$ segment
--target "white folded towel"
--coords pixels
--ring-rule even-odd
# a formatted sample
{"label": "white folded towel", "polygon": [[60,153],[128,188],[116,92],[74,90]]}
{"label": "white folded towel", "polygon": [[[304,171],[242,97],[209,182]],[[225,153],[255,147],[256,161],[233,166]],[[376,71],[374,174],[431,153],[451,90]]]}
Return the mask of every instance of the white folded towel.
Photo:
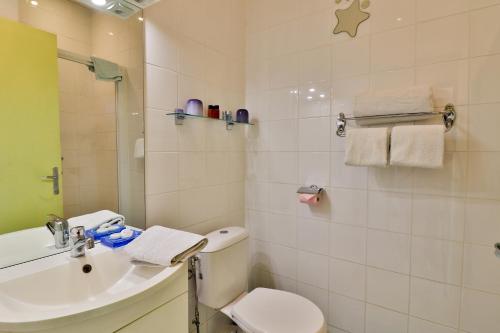
{"label": "white folded towel", "polygon": [[[386,115],[404,113],[433,112],[432,89],[428,86],[414,86],[407,88],[372,92],[362,95],[356,97],[353,115],[357,117],[364,117],[378,115]],[[357,120],[358,125],[365,125],[381,123],[385,123],[418,120],[428,118],[433,116],[410,116],[402,118],[401,117]]]}
{"label": "white folded towel", "polygon": [[145,142],[144,138],[140,138],[135,141],[134,150],[134,158],[139,159],[141,159],[145,157]]}
{"label": "white folded towel", "polygon": [[426,168],[439,168],[443,167],[445,138],[444,137],[445,129],[444,125],[416,125],[414,126],[398,126],[393,128],[391,136],[391,153],[390,164],[397,166],[417,167]]}
{"label": "white folded towel", "polygon": [[202,250],[209,241],[202,236],[191,233],[159,226],[152,226],[141,234],[140,236],[126,246],[124,250],[131,257],[132,261],[154,264],[164,266],[172,266],[186,259]]}
{"label": "white folded towel", "polygon": [[389,132],[388,128],[351,128],[346,132],[345,155],[345,164],[355,166],[372,166],[383,167],[387,166],[388,159]]}
{"label": "white folded towel", "polygon": [[97,212],[80,216],[69,218],[68,221],[70,227],[80,226],[84,226],[88,230],[99,226],[104,223],[109,223],[110,225],[117,224],[123,225],[125,222],[125,216],[121,215],[108,210],[103,210]]}

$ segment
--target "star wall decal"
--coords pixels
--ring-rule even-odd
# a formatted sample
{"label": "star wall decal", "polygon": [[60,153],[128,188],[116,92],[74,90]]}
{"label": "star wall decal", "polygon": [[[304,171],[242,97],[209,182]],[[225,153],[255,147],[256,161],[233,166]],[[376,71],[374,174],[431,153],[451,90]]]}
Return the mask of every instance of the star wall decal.
{"label": "star wall decal", "polygon": [[360,0],[354,0],[348,8],[344,9],[340,9],[336,10],[335,14],[338,20],[338,22],[333,32],[335,34],[339,34],[343,32],[347,33],[352,37],[356,36],[359,25],[370,17],[370,14],[361,10]]}

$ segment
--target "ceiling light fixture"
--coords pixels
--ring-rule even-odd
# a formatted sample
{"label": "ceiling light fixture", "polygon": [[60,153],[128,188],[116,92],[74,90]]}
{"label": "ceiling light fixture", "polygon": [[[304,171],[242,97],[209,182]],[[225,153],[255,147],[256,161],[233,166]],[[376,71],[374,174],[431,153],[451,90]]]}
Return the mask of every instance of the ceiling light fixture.
{"label": "ceiling light fixture", "polygon": [[144,21],[144,18],[142,17],[138,17],[138,20],[142,22]]}
{"label": "ceiling light fixture", "polygon": [[39,5],[38,1],[34,0],[31,0],[30,3],[32,6],[38,6]]}

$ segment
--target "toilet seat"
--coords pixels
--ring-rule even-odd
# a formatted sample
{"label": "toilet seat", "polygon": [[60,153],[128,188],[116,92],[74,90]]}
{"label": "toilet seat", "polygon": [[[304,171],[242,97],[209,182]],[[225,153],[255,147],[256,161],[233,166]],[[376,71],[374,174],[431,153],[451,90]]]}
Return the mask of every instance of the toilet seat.
{"label": "toilet seat", "polygon": [[231,317],[242,329],[250,333],[326,333],[326,327],[324,317],[321,311],[315,304],[303,297],[292,293],[278,290],[263,288],[257,288],[245,296],[241,297],[231,308]]}

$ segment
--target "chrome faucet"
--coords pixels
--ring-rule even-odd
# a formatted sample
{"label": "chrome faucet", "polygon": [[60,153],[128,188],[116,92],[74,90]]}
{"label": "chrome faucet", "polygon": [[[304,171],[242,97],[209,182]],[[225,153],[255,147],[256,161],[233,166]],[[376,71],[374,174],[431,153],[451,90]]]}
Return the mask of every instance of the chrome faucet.
{"label": "chrome faucet", "polygon": [[85,228],[82,226],[79,226],[71,228],[70,233],[70,246],[71,248],[70,255],[75,258],[78,257],[85,256],[85,250],[90,249],[94,247],[94,239],[90,237],[86,237],[85,232]]}
{"label": "chrome faucet", "polygon": [[59,249],[67,247],[69,244],[69,224],[65,219],[53,214],[48,214],[48,221],[46,224],[46,226],[53,235],[54,236],[55,248]]}

